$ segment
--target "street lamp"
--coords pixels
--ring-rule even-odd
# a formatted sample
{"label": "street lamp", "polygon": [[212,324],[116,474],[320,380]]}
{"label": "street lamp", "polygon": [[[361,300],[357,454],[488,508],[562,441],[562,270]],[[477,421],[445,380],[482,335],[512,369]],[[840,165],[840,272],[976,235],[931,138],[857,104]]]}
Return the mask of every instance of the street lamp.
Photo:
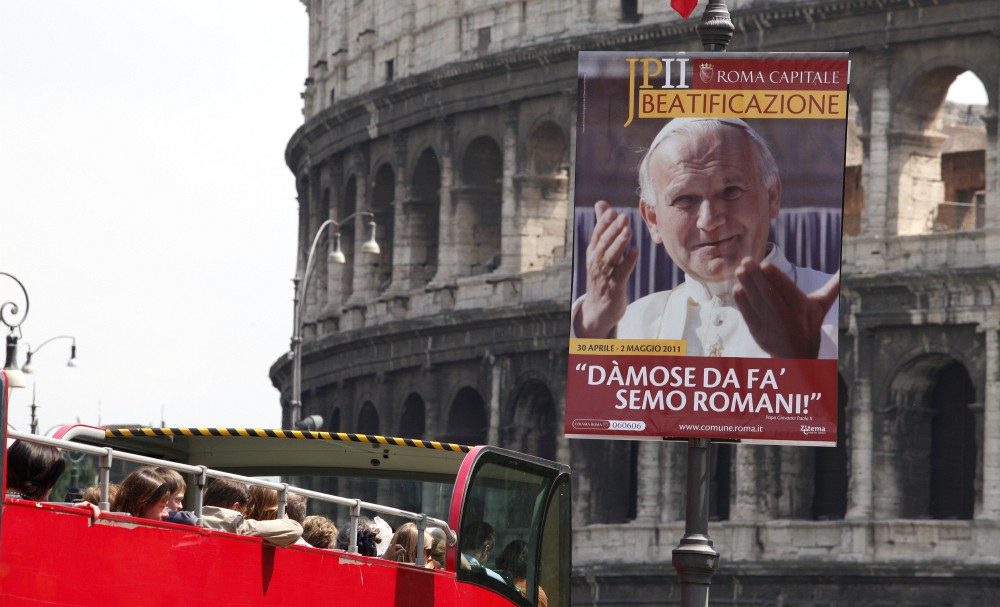
{"label": "street lamp", "polygon": [[346,257],[341,248],[340,226],[357,217],[368,217],[368,237],[361,247],[362,252],[376,255],[380,253],[380,248],[376,240],[376,225],[373,212],[367,211],[360,211],[347,216],[339,221],[328,219],[318,228],[310,248],[303,277],[295,277],[294,321],[293,334],[291,341],[292,373],[291,428],[296,428],[301,416],[301,356],[303,320],[302,309],[309,281],[313,268],[316,249],[325,230],[331,226],[335,227],[327,260],[339,264],[346,264]]}
{"label": "street lamp", "polygon": [[9,328],[9,333],[6,339],[6,358],[4,369],[9,387],[16,388],[26,387],[27,383],[24,374],[17,366],[17,343],[21,335],[20,325],[25,319],[29,310],[29,298],[25,287],[17,278],[7,272],[0,272],[0,275],[7,276],[16,282],[24,295],[25,303],[23,313],[17,303],[12,301],[4,302],[0,307],[0,321]]}
{"label": "street lamp", "polygon": [[22,371],[27,374],[35,374],[35,369],[32,363],[33,356],[47,344],[58,339],[68,339],[72,340],[71,350],[71,354],[67,364],[68,367],[75,368],[80,366],[76,356],[76,345],[74,336],[66,335],[60,335],[46,340],[40,344],[37,348],[32,349],[29,344],[26,361],[22,367]]}

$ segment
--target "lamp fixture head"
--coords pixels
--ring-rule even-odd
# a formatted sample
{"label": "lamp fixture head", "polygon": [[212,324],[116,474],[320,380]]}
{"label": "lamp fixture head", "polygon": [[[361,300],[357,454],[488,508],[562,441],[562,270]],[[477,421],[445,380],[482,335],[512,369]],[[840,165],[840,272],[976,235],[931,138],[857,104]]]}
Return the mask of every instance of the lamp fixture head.
{"label": "lamp fixture head", "polygon": [[328,256],[328,260],[333,263],[342,264],[346,263],[346,258],[341,247],[341,235],[339,231],[334,233],[333,238],[333,244]]}
{"label": "lamp fixture head", "polygon": [[381,253],[380,248],[376,240],[376,224],[373,218],[368,222],[369,232],[368,238],[362,246],[362,252],[377,255]]}
{"label": "lamp fixture head", "polygon": [[7,377],[9,387],[14,388],[23,388],[27,386],[26,378],[24,374],[17,366],[17,337],[12,334],[7,336],[6,349],[6,361],[4,367],[4,371]]}
{"label": "lamp fixture head", "polygon": [[67,367],[76,368],[80,366],[79,362],[76,355],[76,347],[75,342],[71,347],[71,356],[67,363]]}

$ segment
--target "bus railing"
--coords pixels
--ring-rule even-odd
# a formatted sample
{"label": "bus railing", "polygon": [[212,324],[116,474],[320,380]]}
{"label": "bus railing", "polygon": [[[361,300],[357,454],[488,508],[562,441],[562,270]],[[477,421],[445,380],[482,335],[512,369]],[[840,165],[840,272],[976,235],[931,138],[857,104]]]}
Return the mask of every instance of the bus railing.
{"label": "bus railing", "polygon": [[278,491],[279,500],[277,517],[284,517],[288,493],[295,493],[310,498],[349,508],[351,531],[348,553],[358,554],[357,535],[358,522],[362,510],[413,520],[418,526],[416,566],[424,566],[424,532],[428,526],[440,528],[444,533],[449,547],[456,543],[457,537],[446,521],[421,513],[417,513],[354,498],[348,498],[297,487],[286,483],[268,481],[199,466],[184,464],[117,450],[107,447],[99,447],[8,429],[8,438],[48,445],[61,449],[97,456],[99,460],[99,473],[100,501],[97,507],[103,512],[110,511],[109,494],[111,466],[115,459],[145,465],[168,468],[194,476],[197,489],[195,496],[194,511],[199,526],[203,526],[203,492],[210,478],[225,478]]}

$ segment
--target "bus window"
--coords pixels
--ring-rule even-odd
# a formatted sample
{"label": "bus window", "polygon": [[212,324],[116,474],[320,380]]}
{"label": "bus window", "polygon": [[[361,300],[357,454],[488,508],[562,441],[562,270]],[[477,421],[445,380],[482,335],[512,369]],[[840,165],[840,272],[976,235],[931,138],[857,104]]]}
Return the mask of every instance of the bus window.
{"label": "bus window", "polygon": [[[569,555],[568,517],[569,503],[568,476],[564,470],[530,460],[512,458],[497,450],[488,450],[480,456],[470,476],[464,498],[459,535],[459,556],[458,579],[490,588],[520,605],[568,605]],[[551,584],[556,596],[549,598],[545,584]],[[542,564],[543,553],[547,563]]]}

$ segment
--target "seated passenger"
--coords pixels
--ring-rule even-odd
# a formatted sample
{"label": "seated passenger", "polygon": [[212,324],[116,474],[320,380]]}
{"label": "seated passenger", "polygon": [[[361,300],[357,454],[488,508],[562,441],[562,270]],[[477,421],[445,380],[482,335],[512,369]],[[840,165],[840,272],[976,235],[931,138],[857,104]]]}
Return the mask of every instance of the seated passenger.
{"label": "seated passenger", "polygon": [[[514,540],[507,545],[496,561],[497,568],[510,576],[514,586],[524,595],[526,591],[526,583],[528,552],[528,544],[522,540]],[[538,607],[547,607],[547,595],[539,585],[538,590]]]}
{"label": "seated passenger", "polygon": [[[390,561],[414,564],[417,560],[418,542],[418,528],[416,524],[412,522],[407,522],[398,528],[389,542],[388,547],[382,557]],[[425,534],[425,553],[427,544],[429,544],[428,539]]]}
{"label": "seated passenger", "polygon": [[286,516],[291,519],[303,524],[306,518],[308,500],[306,496],[296,493],[289,492],[286,504]]}
{"label": "seated passenger", "polygon": [[249,498],[249,490],[247,484],[231,479],[217,478],[205,489],[202,523],[204,527],[221,530],[248,536],[259,537],[276,546],[287,546],[296,542],[302,535],[302,527],[295,521],[288,519],[267,520],[263,521],[246,518],[243,513]]}
{"label": "seated passenger", "polygon": [[8,449],[7,456],[5,497],[40,501],[47,501],[54,486],[66,467],[62,454],[56,447],[23,441],[15,440]]}
{"label": "seated passenger", "polygon": [[433,569],[444,569],[447,545],[447,539],[445,531],[438,527],[428,527],[426,532],[430,542],[425,545],[425,567]]}
{"label": "seated passenger", "polygon": [[180,524],[197,525],[197,519],[193,511],[187,511],[183,510],[183,502],[186,492],[186,483],[182,475],[177,471],[173,469],[164,467],[157,467],[155,470],[165,481],[168,485],[170,493],[170,497],[168,501],[168,512],[167,521]]}
{"label": "seated passenger", "polygon": [[[377,556],[377,538],[374,523],[370,518],[364,517],[359,517],[357,525],[357,539],[358,553],[364,556],[369,556],[373,557]],[[342,525],[338,533],[335,547],[339,550],[348,551],[350,546],[351,534],[351,526],[349,522],[348,524]]]}
{"label": "seated passenger", "polygon": [[303,524],[303,538],[311,545],[317,548],[330,549],[334,548],[338,534],[338,530],[335,524],[328,518],[324,516],[314,515],[305,518]]}
{"label": "seated passenger", "polygon": [[[100,485],[93,485],[84,490],[83,495],[83,500],[96,506],[99,506],[101,495],[101,489]],[[119,485],[115,483],[111,483],[108,487],[108,496],[109,502],[113,502],[118,491]]]}
{"label": "seated passenger", "polygon": [[169,487],[165,480],[151,467],[144,467],[136,470],[127,475],[120,485],[118,492],[111,504],[111,510],[115,512],[126,513],[134,517],[155,520],[165,520],[167,516],[167,505],[170,495]]}
{"label": "seated passenger", "polygon": [[377,556],[382,557],[391,544],[391,540],[394,534],[393,530],[389,524],[379,516],[374,516],[372,524],[376,537],[375,539]]}
{"label": "seated passenger", "polygon": [[462,532],[459,538],[462,569],[477,571],[482,571],[488,577],[502,583],[506,583],[502,576],[486,566],[495,541],[495,535],[492,526],[483,521],[472,521],[462,526]]}
{"label": "seated passenger", "polygon": [[249,497],[246,505],[245,514],[246,518],[262,521],[277,519],[278,506],[279,496],[276,490],[256,485],[249,486]]}

